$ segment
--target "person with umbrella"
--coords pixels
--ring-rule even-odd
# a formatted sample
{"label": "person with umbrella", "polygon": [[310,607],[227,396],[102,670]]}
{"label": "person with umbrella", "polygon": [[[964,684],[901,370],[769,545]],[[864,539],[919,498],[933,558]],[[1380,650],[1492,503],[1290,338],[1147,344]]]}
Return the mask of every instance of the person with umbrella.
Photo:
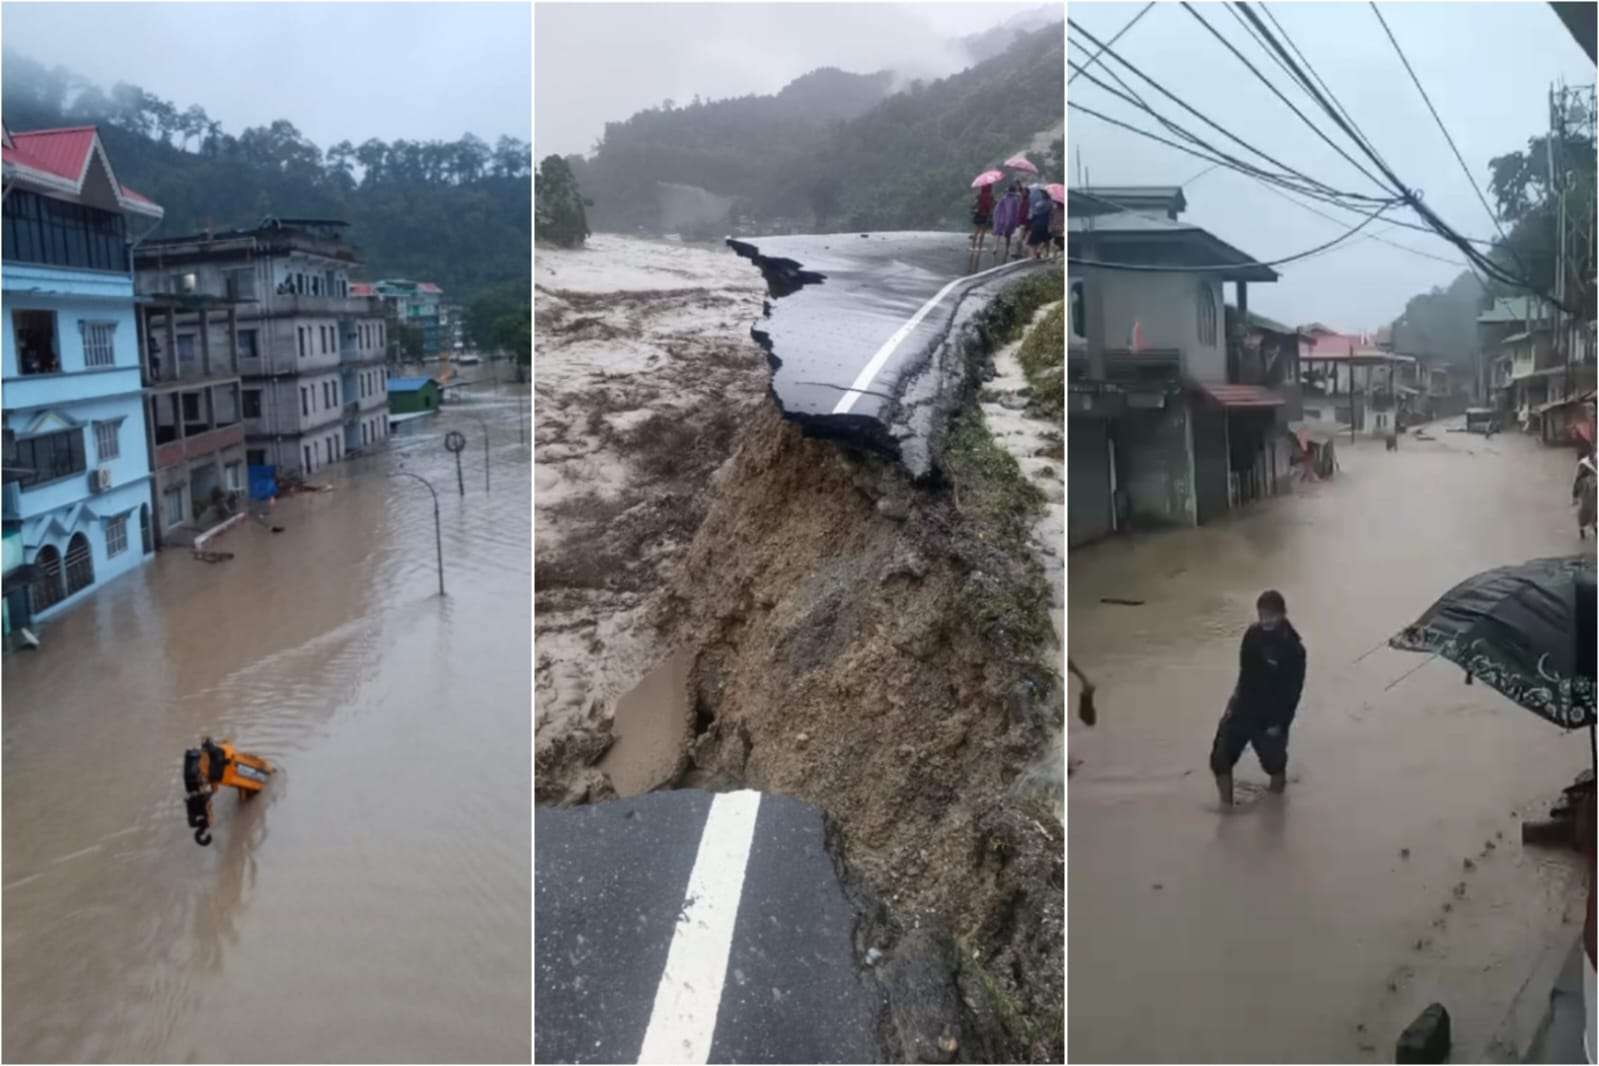
{"label": "person with umbrella", "polygon": [[1266,590],[1257,599],[1258,621],[1247,629],[1240,646],[1238,680],[1219,724],[1210,755],[1210,768],[1216,779],[1220,802],[1225,809],[1233,806],[1233,769],[1246,746],[1253,746],[1263,769],[1270,777],[1271,790],[1278,793],[1285,788],[1288,735],[1303,689],[1307,656],[1302,640],[1288,618],[1284,597],[1276,590]]}
{"label": "person with umbrella", "polygon": [[1009,188],[996,207],[993,218],[993,233],[995,238],[994,257],[998,258],[1000,254],[999,239],[1004,238],[1004,256],[1008,262],[1011,256],[1011,241],[1017,230],[1024,220],[1025,194],[1019,181],[1013,181]]}
{"label": "person with umbrella", "polygon": [[1049,241],[1049,223],[1052,201],[1043,185],[1035,183],[1030,187],[1028,206],[1029,212],[1029,227],[1027,245],[1032,251],[1033,259],[1040,259]]}
{"label": "person with umbrella", "polygon": [[997,170],[988,170],[977,176],[971,186],[979,191],[973,205],[972,217],[974,231],[969,241],[970,246],[974,253],[980,254],[984,237],[992,227],[994,204],[993,185],[1003,179],[1003,174]]}
{"label": "person with umbrella", "polygon": [[1049,232],[1052,244],[1051,259],[1058,258],[1064,251],[1064,185],[1060,184],[1046,185],[1046,191],[1051,198],[1052,204],[1049,220]]}

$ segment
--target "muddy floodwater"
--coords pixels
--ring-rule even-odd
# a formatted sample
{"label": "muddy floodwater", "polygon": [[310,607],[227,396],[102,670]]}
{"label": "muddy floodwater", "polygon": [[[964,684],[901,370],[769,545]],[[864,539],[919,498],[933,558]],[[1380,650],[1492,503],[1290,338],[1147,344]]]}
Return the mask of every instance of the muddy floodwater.
{"label": "muddy floodwater", "polygon": [[[335,465],[316,476],[333,490],[279,500],[271,516],[280,533],[248,519],[208,546],[236,556],[213,566],[173,549],[40,627],[43,648],[6,657],[3,676],[4,1057],[9,1061],[526,1062],[530,1054],[530,446],[517,443],[527,386],[474,387],[376,456]],[[181,755],[208,733],[268,758],[280,771],[248,805],[224,793],[214,800],[213,846],[197,847],[184,820]],[[439,490],[447,597],[437,596],[433,503],[421,483],[385,475],[400,468],[427,477]],[[449,428],[466,434],[464,499],[441,439]],[[484,495],[481,416],[490,431],[491,492]]]}
{"label": "muddy floodwater", "polygon": [[[1443,662],[1376,647],[1458,581],[1484,568],[1584,550],[1569,503],[1575,455],[1518,435],[1467,436],[1437,426],[1433,442],[1405,438],[1395,455],[1378,443],[1338,444],[1342,473],[1204,528],[1112,541],[1069,553],[1069,652],[1097,686],[1098,727],[1071,722],[1068,863],[1069,1054],[1074,1061],[1391,1061],[1398,1032],[1432,999],[1454,1015],[1455,1061],[1508,1061],[1507,1010],[1546,950],[1568,951],[1581,928],[1585,883],[1566,856],[1520,845],[1519,820],[1538,816],[1591,757],[1586,733],[1565,734]],[[1249,751],[1238,765],[1240,808],[1221,814],[1207,766],[1209,746],[1236,673],[1237,643],[1266,587],[1281,589],[1309,650],[1307,688],[1292,731],[1287,794],[1262,794],[1266,777]],[[1143,606],[1104,605],[1102,597],[1143,600]]]}

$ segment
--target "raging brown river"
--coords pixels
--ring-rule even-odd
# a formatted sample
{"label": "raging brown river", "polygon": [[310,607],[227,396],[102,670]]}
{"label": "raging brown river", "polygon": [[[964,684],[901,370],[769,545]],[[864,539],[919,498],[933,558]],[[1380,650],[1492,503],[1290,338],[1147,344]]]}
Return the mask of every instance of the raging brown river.
{"label": "raging brown river", "polygon": [[[314,477],[332,490],[279,499],[267,524],[248,519],[209,545],[235,556],[213,565],[173,549],[41,626],[42,649],[7,656],[4,671],[4,1058],[13,1061],[365,1061],[504,1062],[530,1058],[530,452],[526,386],[474,386],[376,455],[332,466]],[[184,820],[181,755],[205,736],[226,737],[279,768],[263,794],[243,804],[229,791],[215,797],[211,847],[197,847]],[[437,596],[433,503],[423,484],[386,475],[401,469],[426,477],[440,494],[446,597]],[[452,428],[466,435],[463,498],[442,436]],[[489,431],[490,491],[484,492],[483,422]]]}
{"label": "raging brown river", "polygon": [[[1575,455],[1512,433],[1491,438],[1448,432],[1440,422],[1429,442],[1406,437],[1395,454],[1376,442],[1338,446],[1341,473],[1203,528],[1113,541],[1069,553],[1068,609],[1070,656],[1097,686],[1098,726],[1071,722],[1068,824],[1068,1053],[1073,1060],[1107,1062],[1392,1061],[1394,1038],[1427,1002],[1441,1000],[1454,1017],[1455,1061],[1505,1061],[1514,1025],[1508,1006],[1551,946],[1565,953],[1581,928],[1585,884],[1565,854],[1520,845],[1519,819],[1537,816],[1590,760],[1588,736],[1564,733],[1443,662],[1388,650],[1382,643],[1452,586],[1480,569],[1585,550],[1569,500]],[[1310,654],[1305,693],[1293,729],[1286,794],[1272,795],[1251,752],[1238,765],[1240,806],[1223,815],[1206,764],[1211,739],[1237,671],[1237,645],[1260,591],[1281,589]],[[1105,597],[1144,601],[1140,607],[1102,603]]]}

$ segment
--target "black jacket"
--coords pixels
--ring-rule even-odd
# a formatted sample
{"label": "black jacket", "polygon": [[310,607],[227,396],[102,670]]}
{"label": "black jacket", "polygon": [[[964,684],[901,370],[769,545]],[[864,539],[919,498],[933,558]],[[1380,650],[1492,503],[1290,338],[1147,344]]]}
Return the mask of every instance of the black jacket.
{"label": "black jacket", "polygon": [[1274,628],[1268,629],[1257,623],[1248,628],[1241,643],[1239,675],[1234,695],[1233,713],[1243,720],[1261,728],[1290,725],[1294,718],[1303,688],[1306,665],[1306,652],[1300,636],[1290,623],[1285,619]]}

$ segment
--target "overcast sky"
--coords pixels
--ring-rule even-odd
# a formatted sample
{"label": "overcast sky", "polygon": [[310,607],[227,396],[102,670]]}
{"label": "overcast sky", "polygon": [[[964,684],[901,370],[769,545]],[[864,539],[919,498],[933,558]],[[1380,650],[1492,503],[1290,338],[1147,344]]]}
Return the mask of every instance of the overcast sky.
{"label": "overcast sky", "polygon": [[[1548,130],[1548,87],[1562,76],[1569,85],[1593,84],[1594,67],[1546,3],[1383,3],[1380,9],[1486,197],[1489,158],[1525,148],[1528,137]],[[1396,173],[1457,231],[1476,238],[1495,235],[1491,222],[1368,4],[1276,3],[1269,9]],[[1321,219],[1242,174],[1222,167],[1195,179],[1205,162],[1071,110],[1068,114],[1068,166],[1075,184],[1078,152],[1092,184],[1184,184],[1189,210],[1182,216],[1262,261],[1287,256],[1319,245],[1360,220],[1358,216],[1312,202],[1340,222]],[[1118,54],[1222,126],[1295,168],[1346,191],[1378,194],[1369,181],[1314,134],[1180,5],[1158,4],[1113,47]],[[1410,295],[1449,283],[1462,269],[1363,238],[1366,232],[1449,259],[1461,260],[1458,251],[1436,236],[1388,226],[1380,219],[1347,244],[1314,258],[1281,266],[1279,282],[1249,286],[1250,309],[1293,325],[1316,320],[1346,331],[1373,330],[1401,314]],[[1195,8],[1332,137],[1333,127],[1220,5],[1196,4]],[[1077,2],[1070,17],[1103,42],[1136,15],[1143,4]],[[1080,76],[1069,84],[1068,100],[1149,129],[1154,121]],[[1236,156],[1245,152],[1171,105],[1160,110]],[[1154,107],[1159,94],[1111,61],[1110,65]],[[1080,64],[1087,58],[1073,45],[1067,55]],[[1333,136],[1355,158],[1363,158],[1344,138]]]}
{"label": "overcast sky", "polygon": [[526,3],[80,3],[25,3],[6,0],[0,13],[5,45],[52,66],[60,63],[108,89],[119,80],[134,83],[184,108],[197,102],[231,134],[285,117],[323,149],[340,140],[455,139],[469,131],[491,142],[503,134],[527,141],[531,135],[531,13]]}
{"label": "overcast sky", "polygon": [[951,39],[986,29],[1041,5],[1034,3],[811,4],[807,3],[641,4],[537,3],[534,16],[536,97],[535,155],[588,153],[608,121],[620,121],[669,97],[681,105],[698,94],[705,99],[774,93],[794,78],[825,65],[860,74],[891,68],[909,76],[936,77],[956,72],[966,64]]}

